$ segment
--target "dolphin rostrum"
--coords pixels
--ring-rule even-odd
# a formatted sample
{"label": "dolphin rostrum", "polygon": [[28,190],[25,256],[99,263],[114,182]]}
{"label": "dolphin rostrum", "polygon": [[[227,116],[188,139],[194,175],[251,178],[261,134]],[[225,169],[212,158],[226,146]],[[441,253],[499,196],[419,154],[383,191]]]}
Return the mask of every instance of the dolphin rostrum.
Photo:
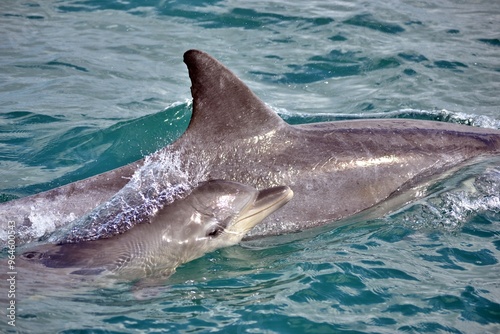
{"label": "dolphin rostrum", "polygon": [[70,274],[83,275],[101,274],[129,280],[146,280],[153,284],[156,280],[165,279],[173,273],[178,266],[219,248],[230,246],[239,243],[245,234],[267,216],[281,207],[291,199],[293,194],[289,187],[283,186],[269,188],[259,191],[252,187],[234,182],[219,180],[213,180],[202,183],[183,199],[179,199],[164,207],[156,213],[149,223],[139,224],[124,233],[105,239],[55,245],[47,244],[23,253],[22,258],[33,263],[37,263],[49,268],[68,269]]}
{"label": "dolphin rostrum", "polygon": [[[177,141],[159,151],[158,154],[178,152],[183,160],[193,165],[203,164],[206,168],[204,178],[236,181],[259,188],[288,185],[296,195],[285,209],[274,213],[248,233],[248,238],[299,231],[349,217],[375,206],[391,203],[387,211],[402,203],[390,200],[409,194],[407,200],[424,192],[421,188],[437,177],[478,158],[500,156],[500,131],[447,123],[402,119],[361,120],[295,125],[288,125],[228,69],[208,54],[191,49],[183,55],[192,84],[193,112],[188,129]],[[39,194],[0,205],[0,212],[6,221],[14,221],[23,232],[24,241],[36,238],[87,213],[108,200],[126,184],[131,175],[144,164],[142,160],[118,169]],[[53,226],[41,228],[37,222],[48,217]]]}

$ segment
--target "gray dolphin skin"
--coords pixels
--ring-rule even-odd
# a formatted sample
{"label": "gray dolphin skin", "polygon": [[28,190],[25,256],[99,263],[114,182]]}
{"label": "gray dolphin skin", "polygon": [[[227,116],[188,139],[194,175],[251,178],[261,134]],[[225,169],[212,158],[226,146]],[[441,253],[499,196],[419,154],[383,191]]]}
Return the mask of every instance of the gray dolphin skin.
{"label": "gray dolphin skin", "polygon": [[[260,189],[287,184],[293,191],[294,197],[285,208],[272,214],[248,233],[246,238],[252,238],[300,231],[327,223],[340,221],[371,208],[385,205],[388,212],[403,204],[393,199],[404,198],[404,202],[423,194],[429,182],[464,165],[483,159],[500,157],[500,131],[447,123],[403,119],[359,120],[297,125],[289,125],[259,99],[245,84],[223,65],[206,53],[191,49],[183,55],[192,84],[193,112],[189,127],[179,139],[159,152],[178,152],[183,160],[195,165],[204,164],[206,168],[205,180],[218,179],[240,182]],[[6,220],[15,221],[25,237],[25,242],[36,238],[85,214],[108,200],[126,184],[131,175],[144,164],[142,160],[118,169],[39,194],[2,204],[0,214]],[[54,226],[40,230],[36,220],[49,216]]]}
{"label": "gray dolphin skin", "polygon": [[293,194],[289,187],[283,186],[269,188],[259,191],[252,187],[234,182],[219,180],[214,180],[203,183],[194,189],[187,197],[178,200],[164,207],[152,218],[150,223],[138,224],[128,231],[108,239],[56,245],[47,244],[23,253],[22,259],[42,265],[49,268],[70,269],[70,274],[85,275],[107,274],[119,278],[130,280],[149,280],[149,283],[169,277],[178,266],[219,248],[238,244],[246,233],[268,215],[283,206],[292,198]]}

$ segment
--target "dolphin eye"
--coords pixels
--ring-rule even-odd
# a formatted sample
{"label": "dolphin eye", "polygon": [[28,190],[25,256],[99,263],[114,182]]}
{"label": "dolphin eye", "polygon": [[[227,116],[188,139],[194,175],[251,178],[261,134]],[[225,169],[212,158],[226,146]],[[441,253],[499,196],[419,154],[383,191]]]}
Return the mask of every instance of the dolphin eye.
{"label": "dolphin eye", "polygon": [[206,236],[209,237],[213,238],[219,236],[223,231],[224,230],[220,225],[216,224],[208,230]]}

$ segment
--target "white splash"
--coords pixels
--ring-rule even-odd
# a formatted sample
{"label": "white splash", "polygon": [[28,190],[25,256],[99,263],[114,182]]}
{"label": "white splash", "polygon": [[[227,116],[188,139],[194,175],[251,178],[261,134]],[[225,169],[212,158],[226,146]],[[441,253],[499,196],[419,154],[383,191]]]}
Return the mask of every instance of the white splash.
{"label": "white splash", "polygon": [[195,161],[186,160],[182,151],[173,152],[165,148],[145,158],[144,165],[135,172],[129,183],[107,202],[101,205],[90,213],[72,223],[69,229],[51,237],[50,241],[57,242],[72,242],[93,240],[118,234],[126,231],[137,224],[148,222],[161,208],[177,199],[182,198],[189,194],[193,188],[205,179],[206,169],[202,159]]}
{"label": "white splash", "polygon": [[500,169],[497,167],[493,167],[471,180],[462,183],[462,187],[454,190],[446,190],[429,196],[412,204],[390,216],[414,228],[438,228],[450,231],[455,231],[460,228],[473,217],[484,212],[488,212],[495,215],[500,214]]}

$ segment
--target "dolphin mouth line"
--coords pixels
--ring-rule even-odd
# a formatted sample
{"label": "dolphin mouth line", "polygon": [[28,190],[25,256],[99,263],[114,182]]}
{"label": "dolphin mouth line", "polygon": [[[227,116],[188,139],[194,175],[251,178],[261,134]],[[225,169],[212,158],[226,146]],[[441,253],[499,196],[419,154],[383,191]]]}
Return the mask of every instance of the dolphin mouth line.
{"label": "dolphin mouth line", "polygon": [[241,233],[245,233],[259,223],[266,217],[283,206],[293,198],[294,192],[287,186],[280,186],[278,187],[270,188],[260,192],[252,206],[245,214],[237,218],[236,223],[232,226],[238,226],[238,231],[227,231],[225,232],[241,234]]}

